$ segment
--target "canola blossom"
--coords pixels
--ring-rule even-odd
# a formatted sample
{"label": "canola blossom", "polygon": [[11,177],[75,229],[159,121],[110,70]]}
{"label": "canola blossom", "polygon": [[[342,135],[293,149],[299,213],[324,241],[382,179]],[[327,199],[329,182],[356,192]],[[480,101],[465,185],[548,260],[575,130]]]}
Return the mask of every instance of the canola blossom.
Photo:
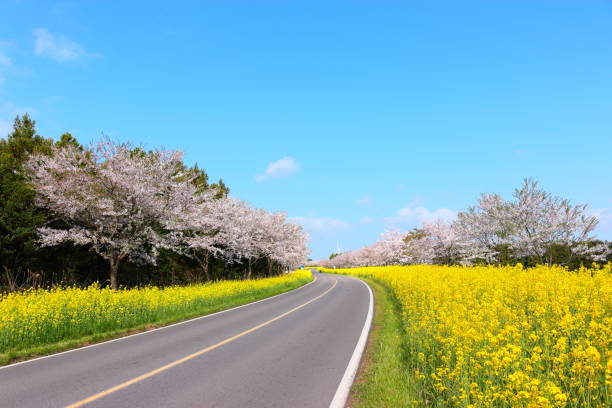
{"label": "canola blossom", "polygon": [[525,269],[520,265],[512,267],[454,267],[423,265],[354,268],[323,271],[369,277],[388,284],[400,302],[405,325],[404,342],[408,357],[407,364],[419,386],[420,394],[414,404],[419,406],[482,407],[608,407],[612,405],[612,269],[610,264],[574,272],[559,267],[540,267]]}
{"label": "canola blossom", "polygon": [[255,280],[225,281],[186,286],[173,286],[164,288],[150,287],[115,291],[95,284],[83,289],[74,287],[49,289],[35,289],[0,295],[0,354],[15,350],[20,350],[96,334],[131,328],[142,325],[195,316],[199,313],[208,313],[234,304],[261,298],[300,286],[312,280],[312,274],[307,271],[297,271],[283,276]]}

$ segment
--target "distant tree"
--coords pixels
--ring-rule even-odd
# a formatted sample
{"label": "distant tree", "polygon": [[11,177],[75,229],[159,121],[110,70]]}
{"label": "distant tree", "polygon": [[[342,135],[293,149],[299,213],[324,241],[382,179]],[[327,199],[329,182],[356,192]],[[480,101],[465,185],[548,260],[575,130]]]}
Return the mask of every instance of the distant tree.
{"label": "distant tree", "polygon": [[430,223],[424,222],[422,228],[426,236],[423,239],[429,242],[433,255],[433,261],[437,264],[449,265],[463,263],[468,263],[472,258],[469,254],[471,250],[471,243],[460,234],[455,225],[440,220]]}
{"label": "distant tree", "polygon": [[432,264],[435,257],[434,249],[428,233],[424,228],[415,228],[404,235],[403,240],[403,264]]}
{"label": "distant tree", "polygon": [[206,279],[210,279],[209,265],[211,257],[220,257],[230,264],[246,262],[245,276],[251,279],[254,264],[263,259],[267,265],[266,275],[270,275],[279,268],[292,268],[302,264],[308,252],[306,245],[307,237],[299,225],[288,221],[285,213],[271,213],[265,210],[252,208],[245,202],[229,197],[220,197],[217,191],[212,188],[202,194],[193,196],[195,201],[191,208],[191,212],[185,219],[186,224],[182,229],[182,239],[185,244],[185,254],[196,260],[202,269]]}
{"label": "distant tree", "polygon": [[[514,200],[506,201],[495,195],[482,194],[477,205],[458,215],[457,227],[461,234],[473,244],[468,249],[474,251],[471,258],[482,258],[488,261],[499,260],[500,248],[510,252],[516,257],[526,257],[535,259],[540,264],[558,263],[562,259],[569,261],[573,255],[582,255],[593,253],[605,258],[604,247],[584,246],[588,242],[593,241],[592,232],[598,224],[597,218],[586,213],[587,205],[572,205],[569,200],[553,196],[539,187],[536,181],[526,179],[521,187],[514,191]],[[564,257],[565,252],[570,255]]]}
{"label": "distant tree", "polygon": [[196,188],[196,192],[199,193],[206,191],[210,187],[208,183],[208,175],[204,169],[200,169],[196,163],[192,168],[186,169],[188,168],[183,168],[183,171],[191,173],[192,177],[192,183]]}
{"label": "distant tree", "polygon": [[575,268],[594,261],[605,262],[612,258],[612,243],[595,240],[592,233],[598,222],[597,218],[588,214],[586,205],[572,205],[569,200],[555,197],[541,189],[536,181],[526,179],[521,187],[515,190],[513,200],[505,200],[497,194],[482,194],[475,205],[458,214],[458,218],[453,224],[440,221],[432,223],[424,222],[421,228],[404,233],[397,230],[385,231],[378,242],[354,251],[350,251],[318,262],[322,266],[347,267],[396,264],[464,264],[495,263],[508,264],[520,262],[526,265],[553,263]]}
{"label": "distant tree", "polygon": [[508,205],[499,195],[493,194],[482,194],[477,201],[477,205],[469,207],[467,210],[458,214],[458,219],[454,224],[455,230],[467,241],[472,244],[466,248],[467,252],[462,255],[465,261],[482,260],[488,263],[499,262],[499,254],[498,249],[509,245],[509,240],[510,228],[508,217]]}
{"label": "distant tree", "polygon": [[597,218],[586,213],[587,205],[572,205],[569,200],[553,196],[539,187],[537,181],[526,179],[521,188],[517,189],[514,194],[515,201],[507,205],[508,212],[507,217],[508,223],[510,244],[518,253],[538,258],[542,264],[546,262],[551,265],[554,261],[554,245],[564,245],[572,249],[576,248],[580,245],[593,239],[591,234],[598,224]]}
{"label": "distant tree", "polygon": [[69,133],[65,133],[60,136],[60,140],[55,143],[56,148],[57,147],[64,147],[71,146],[77,148],[77,149],[82,151],[83,150],[83,146]]}
{"label": "distant tree", "polygon": [[216,198],[224,198],[228,196],[230,191],[229,187],[227,187],[227,186],[221,178],[217,183],[213,183],[210,187],[216,191]]}

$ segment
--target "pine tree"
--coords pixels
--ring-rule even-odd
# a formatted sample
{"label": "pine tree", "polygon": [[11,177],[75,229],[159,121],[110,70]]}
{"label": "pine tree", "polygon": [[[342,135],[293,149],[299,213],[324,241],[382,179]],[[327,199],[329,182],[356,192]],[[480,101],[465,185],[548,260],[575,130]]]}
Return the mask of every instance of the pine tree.
{"label": "pine tree", "polygon": [[28,185],[21,171],[24,163],[32,153],[47,153],[51,151],[52,140],[43,138],[36,133],[35,122],[26,114],[21,117],[17,116],[14,121],[13,130],[6,139],[0,139],[0,268],[0,272],[7,281],[14,279],[16,274],[23,273],[35,267],[37,246],[37,228],[43,225],[46,220],[46,213],[34,205],[34,192]]}

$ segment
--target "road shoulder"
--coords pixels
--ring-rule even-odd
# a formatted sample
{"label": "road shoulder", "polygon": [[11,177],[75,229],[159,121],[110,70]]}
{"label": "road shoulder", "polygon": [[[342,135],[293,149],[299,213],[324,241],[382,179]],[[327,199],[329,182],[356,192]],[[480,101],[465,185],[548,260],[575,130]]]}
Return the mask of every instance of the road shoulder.
{"label": "road shoulder", "polygon": [[409,406],[416,399],[412,396],[417,395],[416,384],[406,363],[406,349],[403,344],[404,332],[404,326],[401,319],[400,305],[389,287],[376,280],[362,277],[369,285],[374,293],[375,311],[373,323],[365,353],[346,406],[353,408],[370,408]]}

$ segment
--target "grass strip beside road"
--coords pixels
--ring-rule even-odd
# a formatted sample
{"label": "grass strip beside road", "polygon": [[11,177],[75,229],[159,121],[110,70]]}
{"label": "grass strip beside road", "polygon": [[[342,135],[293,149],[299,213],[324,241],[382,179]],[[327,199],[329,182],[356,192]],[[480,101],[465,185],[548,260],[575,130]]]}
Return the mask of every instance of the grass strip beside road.
{"label": "grass strip beside road", "polygon": [[[304,270],[279,277],[248,281],[247,287],[240,287],[242,281],[228,281],[182,287],[172,287],[172,296],[164,296],[163,289],[152,288],[153,292],[143,294],[144,289],[106,293],[99,289],[86,293],[71,292],[73,299],[62,299],[62,293],[55,292],[48,294],[43,291],[34,294],[16,294],[0,297],[0,355],[0,366],[19,361],[59,352],[145,331],[239,306],[292,290],[312,281],[312,274]],[[115,306],[115,310],[105,310],[102,301]],[[50,296],[47,303],[44,296]],[[139,296],[144,298],[133,301]]]}
{"label": "grass strip beside road", "polygon": [[360,277],[368,283],[374,292],[375,304],[375,315],[366,350],[356,379],[351,389],[351,393],[347,406],[353,408],[408,407],[418,394],[417,384],[408,367],[406,357],[406,349],[403,343],[404,333],[404,325],[401,318],[401,306],[390,288],[382,282],[374,279]]}
{"label": "grass strip beside road", "polygon": [[[387,314],[399,317],[404,325],[398,333],[401,340],[394,353],[385,353],[383,346],[393,347],[393,338],[375,341],[371,351],[374,356],[373,365],[389,366],[380,370],[374,369],[362,377],[367,384],[365,390],[374,390],[359,397],[368,402],[365,406],[400,406],[400,401],[386,402],[383,388],[377,396],[376,382],[386,383],[391,396],[398,391],[413,390],[416,397],[401,402],[405,407],[411,400],[411,405],[437,407],[460,406],[481,406],[512,407],[516,406],[591,408],[610,407],[609,375],[612,364],[611,338],[612,304],[612,264],[574,271],[559,266],[526,268],[518,264],[513,266],[448,266],[424,265],[369,267],[322,271],[378,280],[391,289],[401,307]],[[394,374],[388,380],[385,371],[393,369],[393,364],[388,364],[384,357],[394,355],[407,374],[407,385],[393,384]],[[386,314],[384,307],[379,307],[377,312]]]}

